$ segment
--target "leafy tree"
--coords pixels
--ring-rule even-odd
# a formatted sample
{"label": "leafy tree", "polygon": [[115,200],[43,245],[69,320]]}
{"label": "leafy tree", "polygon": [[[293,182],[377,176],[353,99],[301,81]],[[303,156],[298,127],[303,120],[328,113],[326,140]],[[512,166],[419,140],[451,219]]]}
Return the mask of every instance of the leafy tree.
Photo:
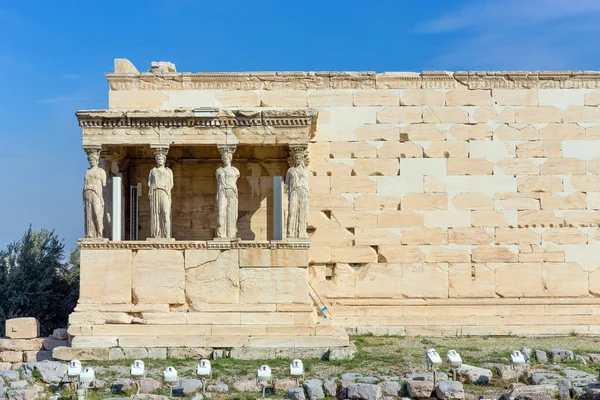
{"label": "leafy tree", "polygon": [[35,230],[30,226],[21,239],[8,245],[6,249],[0,251],[0,333],[4,334],[4,322],[7,318],[26,317],[36,317],[39,321],[42,335],[50,334],[54,328],[66,326],[69,314],[73,309],[77,300],[79,264],[78,252],[74,251],[66,263],[62,261],[64,257],[64,245],[55,232],[43,229]]}

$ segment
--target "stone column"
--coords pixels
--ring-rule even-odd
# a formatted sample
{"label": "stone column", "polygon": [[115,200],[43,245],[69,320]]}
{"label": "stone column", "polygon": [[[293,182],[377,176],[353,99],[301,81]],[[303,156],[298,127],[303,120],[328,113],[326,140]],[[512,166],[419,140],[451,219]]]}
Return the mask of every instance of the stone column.
{"label": "stone column", "polygon": [[121,241],[122,239],[122,184],[120,176],[112,176],[112,181],[112,237],[111,235],[113,241]]}
{"label": "stone column", "polygon": [[273,179],[273,240],[283,240],[284,236],[284,226],[283,203],[283,181],[282,176],[274,176]]}
{"label": "stone column", "polygon": [[101,146],[84,146],[90,166],[86,171],[84,179],[83,197],[84,209],[84,237],[88,239],[99,239],[103,238],[104,222],[104,202],[103,189],[106,185],[106,172],[99,166],[100,160]]}
{"label": "stone column", "polygon": [[233,154],[236,149],[236,145],[226,144],[217,146],[222,156],[223,166],[218,168],[216,172],[217,184],[218,185],[216,198],[218,219],[217,220],[217,228],[216,237],[220,239],[237,239],[238,197],[237,182],[240,175],[239,170],[231,165]]}
{"label": "stone column", "polygon": [[288,200],[287,233],[287,238],[292,239],[308,239],[307,229],[309,210],[309,199],[310,195],[309,186],[309,172],[306,166],[307,160],[307,145],[290,145],[294,165],[288,169],[285,182],[287,186]]}
{"label": "stone column", "polygon": [[171,191],[173,187],[173,173],[166,165],[166,157],[169,149],[168,146],[162,145],[160,146],[151,146],[155,156],[157,166],[152,169],[148,178],[150,207],[151,227],[151,233],[150,238],[155,239],[171,239]]}

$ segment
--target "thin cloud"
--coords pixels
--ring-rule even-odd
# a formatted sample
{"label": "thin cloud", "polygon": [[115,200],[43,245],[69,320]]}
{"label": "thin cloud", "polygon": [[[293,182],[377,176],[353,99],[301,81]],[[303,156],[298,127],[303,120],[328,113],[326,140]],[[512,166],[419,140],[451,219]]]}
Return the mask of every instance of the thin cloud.
{"label": "thin cloud", "polygon": [[487,1],[469,1],[462,7],[417,25],[413,32],[419,34],[442,35],[451,35],[452,39],[446,40],[439,53],[430,60],[435,65],[454,68],[483,69],[585,69],[587,59],[597,51],[595,38],[600,30],[600,1],[594,0],[519,0]]}

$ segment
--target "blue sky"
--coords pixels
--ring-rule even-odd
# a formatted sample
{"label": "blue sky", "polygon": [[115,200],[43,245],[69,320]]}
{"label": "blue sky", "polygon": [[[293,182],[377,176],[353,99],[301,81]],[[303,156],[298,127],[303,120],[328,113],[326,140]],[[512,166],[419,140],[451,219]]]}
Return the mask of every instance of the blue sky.
{"label": "blue sky", "polygon": [[77,109],[106,108],[108,91],[104,73],[112,70],[114,57],[129,58],[140,71],[148,70],[151,61],[172,61],[179,71],[360,70],[378,71],[467,70],[529,70],[550,69],[600,70],[600,0],[516,0],[474,1],[430,0],[410,1],[394,0],[356,1],[307,0],[293,3],[280,0],[229,1],[181,0],[113,1],[0,1],[0,89],[1,140],[4,155],[0,160],[2,183],[0,193],[0,248],[20,237],[28,225],[56,230],[70,250],[82,233],[81,189],[86,160],[80,145],[80,132],[74,113]]}

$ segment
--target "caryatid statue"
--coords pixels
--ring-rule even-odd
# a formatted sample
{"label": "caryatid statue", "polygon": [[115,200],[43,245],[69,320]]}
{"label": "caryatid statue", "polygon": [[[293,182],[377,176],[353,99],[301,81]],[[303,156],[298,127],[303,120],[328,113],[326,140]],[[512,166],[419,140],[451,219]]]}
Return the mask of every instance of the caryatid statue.
{"label": "caryatid statue", "polygon": [[166,165],[166,156],[168,152],[168,148],[153,148],[156,162],[156,166],[150,172],[148,179],[150,205],[151,227],[150,238],[163,238],[167,239],[171,238],[171,191],[173,187],[173,173]]}
{"label": "caryatid statue", "polygon": [[236,148],[235,145],[224,145],[218,147],[224,165],[218,168],[216,172],[217,186],[218,184],[216,198],[218,211],[217,230],[216,234],[217,238],[224,238],[235,239],[237,234],[238,202],[238,198],[237,181],[240,175],[239,170],[231,165],[233,154]]}
{"label": "caryatid statue", "polygon": [[288,205],[287,228],[287,237],[290,238],[304,239],[308,237],[307,232],[307,228],[309,209],[309,172],[305,165],[306,157],[306,147],[296,146],[291,147],[293,157],[294,165],[288,169],[285,182],[288,188]]}
{"label": "caryatid statue", "polygon": [[85,238],[102,238],[103,228],[104,210],[103,187],[106,186],[106,173],[103,169],[99,167],[101,148],[85,148],[90,167],[86,171],[84,181],[83,197],[84,205],[84,228]]}

